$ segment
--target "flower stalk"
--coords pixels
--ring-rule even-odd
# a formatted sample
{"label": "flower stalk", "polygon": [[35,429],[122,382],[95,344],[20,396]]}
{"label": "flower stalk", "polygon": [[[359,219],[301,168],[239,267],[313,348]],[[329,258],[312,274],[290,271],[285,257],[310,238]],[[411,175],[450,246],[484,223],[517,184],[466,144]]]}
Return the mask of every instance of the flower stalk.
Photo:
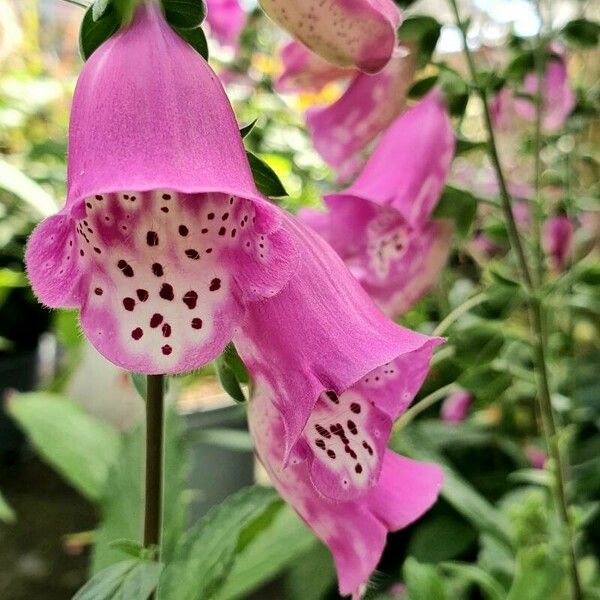
{"label": "flower stalk", "polygon": [[158,548],[160,554],[162,494],[163,446],[164,408],[164,375],[147,375],[146,423],[146,454],[145,477],[145,504],[143,544],[146,548]]}
{"label": "flower stalk", "polygon": [[[544,343],[544,308],[539,293],[538,283],[532,274],[512,210],[511,200],[499,156],[485,87],[480,84],[474,59],[468,45],[465,25],[462,21],[455,0],[449,0],[450,5],[462,37],[464,53],[474,88],[482,103],[485,125],[488,137],[488,152],[498,180],[501,201],[511,246],[516,253],[523,285],[527,289],[531,331],[533,335],[534,363],[537,376],[538,393],[537,398],[542,421],[542,428],[549,456],[551,457],[554,477],[553,487],[554,502],[558,517],[568,538],[569,572],[571,587],[571,597],[575,600],[582,600],[583,594],[577,566],[574,535],[569,515],[565,478],[563,468],[564,464],[554,412],[551,402],[551,395]],[[539,206],[539,194],[541,163],[539,157],[536,157],[536,194]],[[541,125],[536,128],[536,146],[539,154],[541,147]],[[540,91],[541,81],[538,86],[537,109],[539,122],[541,105]]]}

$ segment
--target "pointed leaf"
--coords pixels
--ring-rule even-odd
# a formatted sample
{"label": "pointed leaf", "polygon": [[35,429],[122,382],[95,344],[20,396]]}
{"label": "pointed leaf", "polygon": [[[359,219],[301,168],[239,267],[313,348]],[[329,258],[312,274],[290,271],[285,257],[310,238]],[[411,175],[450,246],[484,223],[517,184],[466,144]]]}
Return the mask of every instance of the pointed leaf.
{"label": "pointed leaf", "polygon": [[79,49],[83,60],[87,60],[97,48],[117,31],[120,25],[119,19],[111,4],[95,22],[93,15],[94,6],[92,5],[87,9],[82,21],[79,34]]}
{"label": "pointed leaf", "polygon": [[254,119],[253,121],[246,125],[241,128],[240,129],[240,134],[242,138],[243,139],[247,137],[253,129],[257,123],[258,119]]}
{"label": "pointed leaf", "polygon": [[185,29],[193,29],[199,26],[205,18],[206,8],[203,0],[160,0],[167,20],[172,26]]}
{"label": "pointed leaf", "polygon": [[204,31],[201,27],[196,27],[191,29],[172,26],[173,30],[183,39],[195,49],[207,62],[209,58],[209,53],[207,41]]}
{"label": "pointed leaf", "polygon": [[288,195],[283,185],[274,170],[263,160],[251,152],[246,151],[247,157],[251,168],[255,183],[259,191],[268,197],[282,197]]}
{"label": "pointed leaf", "polygon": [[0,521],[7,523],[12,523],[16,521],[16,516],[13,510],[4,497],[0,492]]}

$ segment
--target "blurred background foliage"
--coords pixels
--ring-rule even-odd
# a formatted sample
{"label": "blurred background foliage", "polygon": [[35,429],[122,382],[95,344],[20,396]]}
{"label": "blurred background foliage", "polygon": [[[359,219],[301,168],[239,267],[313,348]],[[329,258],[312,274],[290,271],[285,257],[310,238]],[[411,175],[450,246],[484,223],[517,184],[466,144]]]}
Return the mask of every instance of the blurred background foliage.
{"label": "blurred background foliage", "polygon": [[[35,224],[62,204],[65,191],[66,133],[71,95],[80,65],[77,37],[83,10],[58,0],[0,0],[0,392],[5,396],[0,421],[0,575],[0,597],[10,600],[70,598],[89,576],[138,552],[119,540],[140,538],[141,407],[136,378],[105,364],[83,340],[72,311],[48,311],[37,304],[27,284],[23,263],[24,242]],[[429,333],[435,330],[448,336],[418,397],[428,400],[399,422],[391,446],[407,455],[444,464],[447,478],[441,500],[418,523],[392,536],[368,594],[368,598],[558,600],[569,598],[564,547],[551,505],[547,473],[539,468],[544,459],[524,299],[508,249],[506,229],[497,211],[498,196],[478,183],[487,170],[480,106],[473,96],[446,3],[424,0],[410,3],[407,15],[433,15],[440,39],[416,33],[422,56],[411,94],[416,99],[434,77],[443,86],[453,112],[460,141],[452,176],[441,205],[460,224],[449,264],[435,289],[401,318],[404,325]],[[323,600],[337,597],[331,557],[272,491],[259,487],[236,491],[265,477],[254,464],[243,409],[224,395],[211,366],[200,372],[170,380],[164,553],[175,560],[161,575],[133,561],[128,570],[113,570],[115,590],[135,574],[154,586],[159,577],[167,598],[228,600],[248,597],[299,600]],[[600,65],[597,40],[563,27],[577,18],[599,19],[598,5],[577,0],[552,2],[553,24],[569,45],[569,74],[578,102],[564,129],[545,138],[541,156],[545,216],[566,210],[578,222],[571,269],[548,277],[543,292],[549,305],[547,346],[554,405],[563,424],[560,442],[569,452],[569,492],[574,504],[579,565],[588,598],[599,598],[600,384],[600,267],[598,263],[600,141]],[[236,53],[209,39],[210,61],[224,81],[241,126],[258,121],[244,142],[278,174],[289,195],[278,200],[288,210],[319,205],[322,193],[336,189],[333,174],[314,151],[302,116],[307,107],[331,103],[344,91],[340,84],[329,84],[321,92],[281,95],[273,90],[273,79],[282,71],[277,51],[286,38],[249,2],[249,17]],[[463,14],[473,14],[468,33],[493,90],[503,78],[522,77],[532,45],[531,2],[499,1],[462,3]],[[531,183],[533,178],[532,129],[525,128],[500,140],[504,166],[515,180]],[[457,424],[439,419],[439,402],[457,388],[469,391],[474,399],[467,418]],[[232,396],[245,390],[227,359],[217,369]]]}

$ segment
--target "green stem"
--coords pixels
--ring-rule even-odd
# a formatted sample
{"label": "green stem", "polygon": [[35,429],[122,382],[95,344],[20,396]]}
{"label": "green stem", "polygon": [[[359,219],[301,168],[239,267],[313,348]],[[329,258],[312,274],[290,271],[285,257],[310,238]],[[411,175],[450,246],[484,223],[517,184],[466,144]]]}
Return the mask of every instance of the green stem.
{"label": "green stem", "polygon": [[77,6],[86,9],[91,5],[83,1],[77,0],[63,0],[66,2]]}
{"label": "green stem", "polygon": [[395,423],[393,429],[395,431],[402,429],[418,415],[432,406],[437,402],[460,388],[456,383],[451,383],[436,390],[422,399],[406,411]]}
{"label": "green stem", "polygon": [[437,336],[443,335],[452,324],[459,318],[466,313],[472,308],[486,301],[488,295],[484,292],[476,295],[468,299],[460,305],[458,306],[443,319],[438,325],[433,332],[432,335]]}
{"label": "green stem", "polygon": [[147,375],[146,425],[146,457],[145,480],[145,509],[143,543],[145,547],[155,547],[160,548],[162,496],[163,443],[164,407],[164,375]]}
{"label": "green stem", "polygon": [[576,560],[574,537],[569,516],[565,480],[562,467],[563,463],[554,414],[552,406],[548,372],[545,354],[543,330],[544,314],[542,303],[538,295],[536,283],[532,276],[512,210],[511,201],[498,153],[494,132],[485,89],[479,82],[473,57],[468,47],[466,29],[459,15],[456,0],[449,0],[458,27],[462,35],[464,52],[474,86],[482,102],[485,123],[488,135],[488,147],[491,159],[499,184],[501,201],[511,245],[517,255],[522,281],[528,291],[530,323],[533,338],[534,361],[538,385],[537,399],[542,420],[542,426],[548,452],[554,466],[554,485],[552,486],[556,511],[568,537],[569,557],[569,572],[573,600],[582,600],[583,596]]}

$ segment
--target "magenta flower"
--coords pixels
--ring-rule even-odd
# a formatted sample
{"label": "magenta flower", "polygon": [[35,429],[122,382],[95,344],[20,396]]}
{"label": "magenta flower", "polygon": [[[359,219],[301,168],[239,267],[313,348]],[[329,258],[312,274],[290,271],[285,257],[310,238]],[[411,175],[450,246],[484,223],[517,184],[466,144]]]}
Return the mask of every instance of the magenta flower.
{"label": "magenta flower", "polygon": [[323,198],[329,212],[322,213],[311,210],[301,211],[300,216],[325,238],[340,255],[356,278],[386,313],[395,316],[403,313],[435,283],[446,261],[451,245],[452,227],[448,222],[431,220],[431,215],[440,197],[454,152],[454,133],[440,93],[435,89],[420,102],[397,119],[384,134],[366,165],[354,183],[344,191],[328,195]]}
{"label": "magenta flower", "polygon": [[532,445],[528,445],[525,449],[525,453],[526,457],[534,469],[543,469],[547,460],[547,456],[545,452],[541,449],[537,447]]}
{"label": "magenta flower", "polygon": [[402,528],[421,516],[436,499],[443,479],[438,466],[418,463],[401,457],[386,449],[393,421],[407,408],[427,373],[433,347],[441,341],[399,327],[381,314],[349,273],[335,252],[318,236],[302,224],[289,218],[287,228],[302,250],[295,273],[283,290],[269,301],[253,304],[235,343],[253,379],[249,421],[258,454],[279,491],[333,553],[338,573],[341,593],[358,595],[381,557],[387,532]]}
{"label": "magenta flower", "polygon": [[384,69],[374,76],[361,73],[356,75],[342,96],[330,106],[310,109],[306,115],[307,124],[316,150],[331,167],[335,169],[341,180],[347,180],[359,167],[362,161],[361,154],[376,137],[383,132],[405,107],[407,91],[412,81],[415,69],[415,57],[400,48]]}
{"label": "magenta flower", "polygon": [[297,41],[291,41],[280,50],[280,56],[283,66],[283,71],[275,82],[276,89],[281,92],[297,92],[308,91],[319,92],[328,82],[356,75],[355,69],[342,68],[325,60]]}
{"label": "magenta flower", "polygon": [[168,26],[157,6],[143,3],[131,24],[102,45],[84,65],[74,96],[69,134],[68,193],[64,210],[41,223],[31,236],[26,257],[30,282],[41,301],[51,307],[80,308],[83,332],[106,358],[124,368],[145,373],[172,373],[192,370],[218,356],[242,320],[247,303],[274,295],[287,281],[295,254],[288,235],[281,228],[281,214],[256,191],[234,115],[219,81],[203,59]]}
{"label": "magenta flower", "polygon": [[210,28],[211,33],[221,45],[237,48],[239,37],[246,24],[247,14],[240,5],[239,0],[207,0],[207,9],[206,20]]}
{"label": "magenta flower", "polygon": [[572,247],[574,228],[572,223],[566,215],[557,215],[550,218],[544,223],[542,235],[543,235],[543,247],[552,265],[556,270],[560,271],[564,270],[567,264]]}
{"label": "magenta flower", "polygon": [[441,419],[450,423],[459,423],[465,420],[468,414],[473,398],[469,392],[462,390],[453,393],[445,399],[441,407],[440,414]]}
{"label": "magenta flower", "polygon": [[400,23],[400,12],[392,0],[301,0],[291,3],[286,0],[260,0],[260,4],[268,16],[314,52],[329,62],[342,67],[354,67],[368,73],[374,73],[382,69],[390,59],[396,44],[396,31]]}

